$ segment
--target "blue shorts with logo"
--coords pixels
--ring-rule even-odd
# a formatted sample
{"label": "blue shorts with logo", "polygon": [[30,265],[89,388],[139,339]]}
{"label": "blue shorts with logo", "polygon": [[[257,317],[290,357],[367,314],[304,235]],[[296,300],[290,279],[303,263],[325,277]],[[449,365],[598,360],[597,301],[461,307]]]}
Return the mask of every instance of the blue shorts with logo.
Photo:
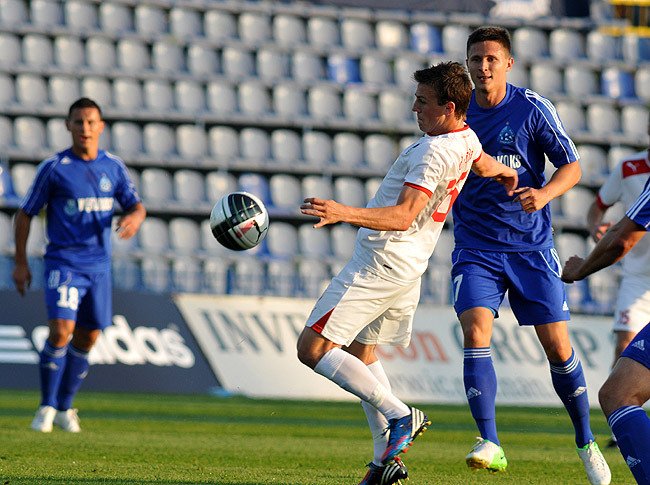
{"label": "blue shorts with logo", "polygon": [[502,252],[465,249],[455,249],[452,254],[452,278],[455,310],[458,316],[470,308],[483,307],[490,308],[497,318],[498,311],[507,291],[511,308],[520,325],[536,325],[570,320],[564,283],[560,280],[561,268],[559,258],[554,248],[545,250],[525,252]]}
{"label": "blue shorts with logo", "polygon": [[621,354],[621,357],[627,357],[643,365],[650,370],[650,322],[639,332]]}
{"label": "blue shorts with logo", "polygon": [[112,324],[112,296],[111,275],[109,270],[101,273],[91,272],[82,272],[59,262],[45,260],[45,297],[48,319],[64,319],[76,321],[77,325],[90,329],[103,329]]}

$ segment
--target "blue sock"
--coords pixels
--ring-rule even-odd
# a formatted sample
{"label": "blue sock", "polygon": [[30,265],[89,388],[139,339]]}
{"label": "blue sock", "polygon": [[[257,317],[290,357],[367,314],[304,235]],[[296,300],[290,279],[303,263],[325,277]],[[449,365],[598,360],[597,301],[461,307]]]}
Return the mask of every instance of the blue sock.
{"label": "blue sock", "polygon": [[491,351],[489,347],[483,348],[465,348],[463,373],[465,390],[471,412],[482,438],[490,441],[500,446],[497,434],[495,414],[495,406],[497,387],[496,375],[491,357]]}
{"label": "blue sock", "polygon": [[57,395],[66,364],[66,360],[67,346],[59,347],[54,347],[47,339],[44,346],[40,354],[40,373],[41,395],[42,396],[41,405],[46,405],[56,407],[57,401]]}
{"label": "blue sock", "polygon": [[612,413],[608,418],[608,423],[617,440],[618,447],[633,475],[639,485],[650,485],[650,446],[650,420],[644,410],[637,406],[623,406]]}
{"label": "blue sock", "polygon": [[550,363],[551,377],[554,388],[564,405],[569,415],[574,427],[576,445],[581,448],[595,439],[590,427],[589,403],[586,383],[580,360],[572,349],[571,357],[565,362],[557,364]]}
{"label": "blue sock", "polygon": [[57,409],[63,411],[71,408],[73,399],[80,387],[87,374],[89,366],[88,353],[80,350],[70,345],[68,351],[65,372],[61,381],[57,398]]}

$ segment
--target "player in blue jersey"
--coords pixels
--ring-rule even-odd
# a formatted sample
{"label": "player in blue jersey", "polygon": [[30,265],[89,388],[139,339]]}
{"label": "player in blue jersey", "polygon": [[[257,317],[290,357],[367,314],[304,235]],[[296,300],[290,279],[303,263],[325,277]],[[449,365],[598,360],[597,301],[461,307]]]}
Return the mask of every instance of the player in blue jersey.
{"label": "player in blue jersey", "polygon": [[147,214],[122,160],[98,148],[104,124],[100,107],[92,99],[80,98],[70,106],[66,124],[72,139],[71,147],[45,160],[39,165],[35,178],[16,215],[15,222],[15,267],[13,276],[17,290],[22,296],[32,280],[26,254],[26,246],[32,218],[46,205],[48,243],[45,255],[45,298],[48,317],[49,335],[40,356],[41,404],[32,422],[32,430],[50,433],[54,423],[69,432],[80,432],[76,410],[72,408],[72,401],[88,371],[88,355],[102,329],[112,324],[111,252],[111,229],[115,200],[125,212],[115,226],[121,239],[134,237]]}
{"label": "player in blue jersey", "polygon": [[[611,373],[599,392],[600,405],[616,438],[620,452],[639,485],[650,485],[650,419],[642,407],[650,398],[650,323],[639,332],[622,353]],[[618,261],[634,247],[646,234],[650,227],[650,181],[635,203],[630,207],[625,216],[606,233],[586,258],[574,256],[566,262],[561,278],[568,283],[586,278],[587,276]]]}
{"label": "player in blue jersey", "polygon": [[[512,309],[520,325],[533,325],[549,361],[553,386],[568,411],[574,426],[578,450],[591,484],[609,484],[610,471],[594,440],[589,421],[589,406],[584,375],[579,359],[572,349],[566,323],[569,317],[564,285],[560,279],[560,264],[553,242],[549,202],[574,186],[581,176],[577,150],[565,130],[552,103],[531,90],[507,84],[506,76],[514,64],[508,31],[499,27],[481,27],[470,34],[467,43],[467,65],[475,87],[467,114],[467,122],[477,134],[487,153],[519,172],[519,186],[515,196],[509,196],[491,181],[469,174],[466,187],[460,194],[453,207],[455,247],[452,257],[452,280],[454,287],[454,305],[462,327],[464,342],[464,385],[471,412],[482,436],[465,459],[469,467],[494,471],[505,470],[507,462],[497,434],[495,411],[497,381],[490,350],[493,321],[507,292]],[[544,179],[545,155],[557,169],[549,180]]]}

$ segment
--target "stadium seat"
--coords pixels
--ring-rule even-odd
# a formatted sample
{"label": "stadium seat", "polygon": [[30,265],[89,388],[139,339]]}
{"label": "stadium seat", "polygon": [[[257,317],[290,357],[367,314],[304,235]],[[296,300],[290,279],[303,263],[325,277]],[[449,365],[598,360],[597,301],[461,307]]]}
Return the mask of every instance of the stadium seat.
{"label": "stadium seat", "polygon": [[308,298],[316,298],[320,296],[322,292],[330,281],[330,273],[325,262],[319,259],[302,259],[297,262],[297,274],[299,285],[301,295]]}
{"label": "stadium seat", "polygon": [[591,134],[607,136],[621,131],[620,117],[617,108],[611,104],[599,103],[592,103],[587,106],[586,113],[587,127]]}
{"label": "stadium seat", "polygon": [[143,150],[142,133],[140,126],[132,122],[122,121],[114,122],[111,128],[111,139],[113,149],[118,156],[125,158],[141,155]]}
{"label": "stadium seat", "polygon": [[306,40],[306,27],[303,19],[295,15],[285,14],[276,14],[273,18],[272,24],[273,38],[276,44],[285,47],[299,46],[305,44]]}
{"label": "stadium seat", "polygon": [[202,160],[207,154],[207,134],[201,126],[189,124],[183,124],[176,127],[176,145],[178,154],[187,161],[193,165],[200,164]]}
{"label": "stadium seat", "polygon": [[[142,224],[138,233],[138,239],[139,245],[146,255],[155,254],[163,255],[169,250],[169,232],[167,223],[158,217],[152,216],[148,216]],[[142,177],[143,185],[143,189],[145,186],[145,171],[143,171]],[[169,194],[171,198],[171,188],[169,188]],[[147,199],[145,196],[145,203],[147,203]]]}
{"label": "stadium seat", "polygon": [[252,161],[263,163],[271,157],[271,145],[269,135],[265,130],[258,128],[243,128],[239,135],[239,148],[242,158]]}
{"label": "stadium seat", "polygon": [[113,34],[122,34],[134,31],[134,21],[132,8],[127,5],[110,2],[104,2],[99,4],[99,25],[101,31]]}
{"label": "stadium seat", "polygon": [[173,289],[179,292],[195,293],[200,291],[202,286],[202,278],[201,265],[197,258],[186,255],[173,257],[171,261],[171,277]]}
{"label": "stadium seat", "polygon": [[344,48],[350,51],[363,51],[371,48],[375,46],[374,37],[374,33],[371,24],[367,19],[344,16],[340,19],[340,28],[341,42]]}
{"label": "stadium seat", "polygon": [[359,59],[351,57],[349,55],[342,53],[336,53],[334,54],[330,54],[327,58],[327,71],[328,79],[337,83],[343,84],[350,83],[357,83],[361,81],[360,72]]}
{"label": "stadium seat", "polygon": [[151,66],[149,50],[145,44],[139,39],[128,37],[118,38],[117,45],[117,63],[119,68],[126,72],[131,74],[140,73],[144,70],[148,70]]}
{"label": "stadium seat", "polygon": [[239,15],[238,22],[238,29],[239,37],[243,42],[253,46],[260,46],[266,44],[271,40],[272,36],[271,21],[269,16],[262,12],[244,11]]}
{"label": "stadium seat", "polygon": [[[228,290],[228,272],[229,266],[227,262],[220,259],[208,259],[203,262],[202,273],[203,271],[203,284],[208,293],[220,295],[226,294]],[[218,244],[217,242],[213,240],[214,244]]]}
{"label": "stadium seat", "polygon": [[12,181],[13,189],[16,196],[22,199],[28,191],[34,179],[36,172],[36,166],[28,163],[17,163],[12,165],[10,170]]}
{"label": "stadium seat", "polygon": [[548,56],[548,45],[549,41],[545,32],[539,28],[535,27],[519,27],[514,32],[512,36],[512,46],[515,59],[521,61],[535,61]]}
{"label": "stadium seat", "polygon": [[650,59],[650,40],[648,37],[642,36],[632,33],[623,35],[622,40],[623,59],[629,64],[635,66],[642,63],[647,63]]}
{"label": "stadium seat", "polygon": [[117,57],[116,48],[113,41],[111,39],[102,37],[89,37],[86,42],[85,47],[85,57],[87,65],[93,70],[99,73],[107,73],[113,70],[117,64]]}
{"label": "stadium seat", "polygon": [[182,203],[187,207],[192,207],[196,208],[205,201],[205,183],[204,176],[198,171],[187,169],[181,169],[173,173],[173,191],[176,200]]}
{"label": "stadium seat", "polygon": [[396,145],[388,136],[379,134],[373,134],[367,136],[364,140],[364,150],[366,163],[371,167],[377,169],[384,174],[387,169],[395,160],[397,156],[397,149]]}
{"label": "stadium seat", "polygon": [[313,86],[308,90],[307,101],[309,114],[314,118],[318,120],[326,120],[340,117],[342,112],[340,92],[335,88],[329,85],[322,84]]}
{"label": "stadium seat", "polygon": [[333,253],[336,258],[340,260],[346,260],[351,259],[356,241],[358,229],[348,224],[337,224],[331,227],[331,238]]}
{"label": "stadium seat", "polygon": [[[132,237],[128,239],[123,239],[118,236],[118,232],[112,229],[111,234],[111,240],[112,252],[116,257],[123,258],[134,255],[138,250],[138,237]],[[112,227],[116,229],[118,217],[114,217],[112,223]]]}
{"label": "stadium seat", "polygon": [[271,152],[273,160],[283,163],[293,164],[303,159],[302,152],[302,139],[300,135],[293,130],[283,129],[276,129],[271,134]]}
{"label": "stadium seat", "polygon": [[54,61],[57,66],[66,70],[79,70],[85,65],[84,51],[84,47],[80,39],[77,37],[65,35],[60,35],[55,37],[53,44],[53,49]]}
{"label": "stadium seat", "polygon": [[618,163],[622,160],[637,153],[637,150],[631,147],[623,146],[610,146],[607,156],[607,163],[609,171],[614,170]]}
{"label": "stadium seat", "polygon": [[146,255],[141,261],[141,272],[143,287],[147,290],[155,292],[164,292],[170,290],[170,277],[169,264],[166,258],[158,256]]}
{"label": "stadium seat", "polygon": [[249,115],[258,117],[271,114],[271,98],[269,90],[266,86],[257,80],[242,81],[238,86],[238,103],[240,112]]}
{"label": "stadium seat", "polygon": [[[31,256],[37,256],[41,257],[44,255],[47,243],[47,239],[44,220],[40,218],[34,218],[30,226],[29,239],[28,237],[26,248],[27,254]],[[32,272],[34,280],[40,275],[32,265]],[[32,289],[36,289],[34,285],[32,280]]]}
{"label": "stadium seat", "polygon": [[598,84],[598,78],[596,73],[591,68],[580,65],[567,65],[564,71],[564,84],[565,92],[570,96],[576,99],[583,99],[586,97],[596,94],[600,91]]}
{"label": "stadium seat", "polygon": [[202,26],[201,11],[192,9],[179,7],[174,7],[169,10],[169,24],[170,32],[175,38],[183,40],[193,38],[202,35]]}
{"label": "stadium seat", "polygon": [[333,199],[333,187],[330,179],[321,176],[313,175],[307,175],[302,180],[302,191],[303,197],[316,197],[324,199]]}
{"label": "stadium seat", "polygon": [[15,79],[15,87],[16,99],[21,106],[33,108],[45,106],[49,104],[46,80],[39,75],[26,73],[24,74],[18,74]]}
{"label": "stadium seat", "polygon": [[453,23],[448,23],[442,27],[442,44],[445,55],[446,53],[453,60],[465,62],[466,54],[466,42],[470,31],[467,26]]}
{"label": "stadium seat", "polygon": [[219,162],[223,162],[227,165],[232,163],[240,157],[239,144],[239,136],[237,132],[234,128],[227,126],[214,126],[209,129],[208,134],[209,154]]}
{"label": "stadium seat", "polygon": [[574,135],[583,131],[586,129],[586,124],[585,113],[582,107],[578,103],[570,101],[558,101],[555,105],[557,113],[565,128],[570,135]]}
{"label": "stadium seat", "polygon": [[319,56],[314,53],[307,51],[296,50],[292,55],[291,70],[291,76],[295,81],[304,82],[312,82],[324,79],[324,74],[325,70],[324,66],[324,62]]}
{"label": "stadium seat", "polygon": [[182,46],[171,40],[158,40],[152,44],[152,68],[162,75],[168,75],[184,71],[185,70],[184,61],[184,56]]}
{"label": "stadium seat", "polygon": [[337,177],[334,182],[334,199],[343,204],[355,207],[366,207],[366,200],[364,187],[362,182],[358,178],[348,177]]}
{"label": "stadium seat", "polygon": [[135,11],[135,28],[138,33],[144,36],[155,35],[159,35],[167,32],[167,17],[165,11],[160,7],[156,5],[142,3],[144,4],[136,4]]}
{"label": "stadium seat", "polygon": [[6,32],[0,32],[0,50],[3,54],[0,58],[0,66],[7,68],[11,67],[12,68],[17,65],[21,64],[22,60],[21,47],[21,41],[17,36]]}
{"label": "stadium seat", "polygon": [[340,45],[341,41],[340,36],[339,26],[335,18],[314,16],[310,16],[307,20],[307,36],[310,44],[315,47],[329,48],[332,46]]}
{"label": "stadium seat", "polygon": [[329,164],[333,158],[333,154],[332,141],[329,135],[323,132],[311,131],[303,134],[303,153],[305,161],[310,165],[317,166],[321,166]]}
{"label": "stadium seat", "polygon": [[261,79],[265,81],[275,82],[289,77],[289,55],[285,52],[275,48],[269,47],[263,47],[257,51],[256,60],[256,66],[257,76]]}
{"label": "stadium seat", "polygon": [[144,106],[142,87],[138,79],[124,77],[122,78],[116,78],[113,82],[113,103],[115,107],[130,113],[138,113]]}
{"label": "stadium seat", "polygon": [[323,227],[315,230],[311,224],[301,224],[298,228],[298,236],[300,252],[301,256],[309,258],[326,258],[331,255],[329,228]]}
{"label": "stadium seat", "polygon": [[296,227],[291,224],[285,222],[275,221],[269,227],[266,242],[269,255],[275,258],[288,259],[293,259],[298,253],[298,233]]}
{"label": "stadium seat", "polygon": [[633,73],[622,70],[616,67],[610,67],[603,69],[601,75],[601,93],[605,96],[613,98],[631,98],[635,97],[634,88],[634,82]]}
{"label": "stadium seat", "polygon": [[426,271],[423,279],[425,284],[428,288],[429,292],[430,303],[438,305],[450,305],[450,293],[451,287],[449,275],[450,270],[447,265],[438,263],[439,264],[430,264]]}
{"label": "stadium seat", "polygon": [[145,202],[151,204],[162,204],[167,203],[173,199],[173,186],[171,174],[164,169],[151,167],[144,169],[141,173],[141,194]]}
{"label": "stadium seat", "polygon": [[176,82],[174,89],[175,106],[179,112],[189,114],[198,114],[203,113],[206,109],[206,104],[205,93],[202,85],[190,79],[181,79]]}
{"label": "stadium seat", "polygon": [[451,254],[453,251],[455,244],[453,229],[446,229],[441,231],[439,238],[436,244],[436,248],[433,254],[432,260],[438,264],[449,265],[451,264]]}
{"label": "stadium seat", "polygon": [[215,49],[207,45],[193,43],[187,47],[187,68],[190,73],[196,76],[212,76],[220,71],[220,59]]}
{"label": "stadium seat", "polygon": [[620,38],[605,34],[595,29],[588,32],[586,38],[586,52],[589,60],[602,64],[607,64],[617,59],[621,59],[622,56]]}
{"label": "stadium seat", "polygon": [[272,205],[277,208],[281,208],[294,215],[298,213],[299,207],[303,200],[300,181],[295,176],[284,174],[273,174],[269,180],[270,194]]}
{"label": "stadium seat", "polygon": [[159,159],[157,163],[163,163],[164,159],[175,152],[175,140],[173,128],[164,123],[147,123],[143,129],[143,140],[144,152],[148,155]]}
{"label": "stadium seat", "polygon": [[350,121],[359,122],[363,123],[377,118],[377,102],[374,94],[362,85],[350,86],[346,87],[343,93],[343,113],[346,119]]}
{"label": "stadium seat", "polygon": [[641,100],[646,103],[650,103],[650,68],[646,67],[639,67],[636,71],[634,79],[634,89],[637,96]]}
{"label": "stadium seat", "polygon": [[409,44],[409,33],[405,24],[398,20],[378,20],[375,26],[375,43],[378,49],[391,52],[400,53],[403,51],[408,50]]}
{"label": "stadium seat", "polygon": [[562,79],[562,75],[559,69],[552,63],[538,63],[533,64],[530,69],[530,74],[529,79],[532,90],[537,92],[546,97],[562,93],[563,92]]}
{"label": "stadium seat", "polygon": [[54,57],[53,50],[53,46],[51,40],[46,36],[39,34],[25,34],[22,40],[22,55],[23,63],[32,69],[37,70],[41,68],[52,66]]}
{"label": "stadium seat", "polygon": [[528,72],[524,63],[515,62],[513,66],[507,75],[507,80],[509,83],[519,87],[530,87],[530,82]]}
{"label": "stadium seat", "polygon": [[45,128],[43,122],[37,118],[29,116],[19,116],[14,119],[14,133],[16,146],[21,149],[24,153],[37,158],[41,158],[42,151],[47,145]]}
{"label": "stadium seat", "polygon": [[64,4],[64,17],[68,32],[92,32],[97,30],[98,24],[98,19],[97,4],[88,2],[85,0],[66,0]]}
{"label": "stadium seat", "polygon": [[584,44],[584,39],[581,33],[575,30],[566,28],[555,28],[549,35],[549,51],[552,58],[559,61],[575,62],[576,59],[583,58],[585,53]]}
{"label": "stadium seat", "polygon": [[378,85],[393,84],[393,73],[389,59],[383,56],[372,53],[368,53],[361,56],[359,63],[360,79],[365,85]]}
{"label": "stadium seat", "polygon": [[141,183],[140,176],[140,172],[131,167],[127,167],[127,171],[132,182],[138,192],[139,194],[140,192]]}
{"label": "stadium seat", "polygon": [[638,105],[626,105],[621,108],[621,122],[622,132],[627,136],[638,141],[639,145],[647,142],[648,128],[648,109],[645,105]]}
{"label": "stadium seat", "polygon": [[71,142],[71,137],[66,127],[64,118],[50,118],[46,123],[47,145],[52,151],[57,152],[67,148]]}
{"label": "stadium seat", "polygon": [[561,206],[563,215],[572,223],[586,228],[586,220],[585,222],[586,209],[591,205],[596,195],[588,188],[581,186],[574,186],[573,188],[562,195]]}
{"label": "stadium seat", "polygon": [[596,145],[588,145],[584,144],[577,146],[578,152],[580,156],[580,163],[582,171],[582,180],[587,183],[591,182],[596,185],[601,185],[603,178],[608,173],[607,156],[604,149]]}
{"label": "stadium seat", "polygon": [[111,85],[108,79],[104,77],[91,77],[82,77],[81,84],[81,92],[82,96],[88,97],[96,101],[101,107],[109,107],[112,103],[112,90]]}
{"label": "stadium seat", "polygon": [[143,86],[145,105],[148,110],[155,113],[167,113],[173,109],[174,101],[173,90],[171,84],[165,79],[146,79]]}
{"label": "stadium seat", "polygon": [[296,290],[296,270],[293,261],[272,260],[267,263],[267,274],[268,286],[267,291],[269,295],[284,297],[294,297]]}
{"label": "stadium seat", "polygon": [[610,266],[599,271],[588,277],[589,294],[592,301],[596,306],[596,311],[611,313],[613,310],[617,295],[617,291],[620,285],[619,268],[615,266]]}
{"label": "stadium seat", "polygon": [[26,3],[22,0],[0,0],[0,25],[8,27],[14,27],[28,22],[29,15]]}
{"label": "stadium seat", "polygon": [[63,23],[63,11],[61,2],[54,0],[32,0],[29,6],[30,16],[30,22],[33,26],[41,28],[56,27]]}
{"label": "stadium seat", "polygon": [[407,90],[414,93],[416,85],[414,78],[414,72],[425,67],[420,57],[406,54],[398,57],[394,60],[394,77],[395,83],[403,89]]}
{"label": "stadium seat", "polygon": [[198,223],[193,220],[186,217],[172,217],[168,224],[170,248],[177,254],[193,254],[200,250],[201,242],[200,228]]}
{"label": "stadium seat", "polygon": [[[11,206],[19,203],[18,198],[14,191],[11,173],[8,164],[5,162],[0,162],[0,203],[6,206]],[[11,234],[13,234],[13,228],[9,225],[4,224],[2,218],[4,213],[0,212],[0,254],[5,253],[6,245],[2,242],[7,240],[3,238],[11,238]],[[6,234],[2,234],[4,230]]]}
{"label": "stadium seat", "polygon": [[13,78],[9,74],[0,74],[0,107],[4,107],[8,106],[12,104],[16,101],[16,97]]}
{"label": "stadium seat", "polygon": [[263,176],[259,174],[249,173],[242,173],[238,179],[238,189],[252,194],[256,196],[265,204],[270,204],[270,193],[267,179]]}
{"label": "stadium seat", "polygon": [[299,85],[291,83],[282,83],[274,85],[272,95],[272,109],[276,116],[280,117],[288,121],[292,121],[299,117],[303,116],[307,113],[306,102],[306,96],[303,88]]}
{"label": "stadium seat", "polygon": [[379,93],[378,100],[378,114],[380,119],[390,125],[394,126],[413,119],[413,114],[411,110],[412,106],[412,93],[407,95],[402,89],[384,89]]}
{"label": "stadium seat", "polygon": [[333,144],[334,160],[336,164],[342,167],[352,168],[357,167],[362,165],[364,161],[364,148],[362,139],[354,133],[342,132],[333,136]]}
{"label": "stadium seat", "polygon": [[233,294],[246,295],[263,295],[265,287],[265,278],[264,263],[256,258],[245,257],[235,259],[232,268],[232,287],[230,292]]}
{"label": "stadium seat", "polygon": [[242,48],[231,46],[227,46],[223,48],[222,55],[222,68],[225,75],[230,79],[234,81],[238,81],[244,78],[253,76],[255,72],[255,65],[253,55],[251,51]]}
{"label": "stadium seat", "polygon": [[7,116],[0,115],[0,146],[8,148],[15,146],[15,142],[13,121]]}
{"label": "stadium seat", "polygon": [[[9,252],[13,250],[14,243],[13,242],[13,226],[11,218],[8,214],[4,212],[0,212],[0,256],[8,254]],[[0,193],[0,198],[2,195]]]}
{"label": "stadium seat", "polygon": [[368,202],[375,196],[380,185],[383,179],[378,177],[373,177],[368,179],[367,179],[364,185],[366,199]]}
{"label": "stadium seat", "polygon": [[237,180],[232,174],[222,171],[212,171],[207,174],[205,179],[206,187],[206,197],[208,201],[213,204],[217,202],[222,197],[227,194],[237,190],[238,187]]}
{"label": "stadium seat", "polygon": [[211,10],[205,10],[203,17],[203,30],[206,38],[212,41],[220,42],[237,38],[237,25],[235,17],[232,13],[225,10],[217,9],[213,9]]}
{"label": "stadium seat", "polygon": [[427,22],[415,22],[410,27],[410,49],[421,54],[439,53],[443,51],[442,44],[442,37],[441,32],[438,26],[432,25]]}
{"label": "stadium seat", "polygon": [[140,278],[140,269],[135,259],[130,257],[127,255],[116,255],[111,259],[112,273],[112,280],[115,287],[116,288],[124,290],[139,290],[141,285]]}
{"label": "stadium seat", "polygon": [[585,238],[580,235],[575,233],[563,232],[555,236],[555,247],[558,253],[561,262],[563,263],[573,256],[576,255],[580,257],[585,257],[587,253],[587,248]]}
{"label": "stadium seat", "polygon": [[239,110],[238,107],[237,95],[233,86],[227,83],[210,81],[207,85],[207,104],[210,112],[223,115],[229,115]]}

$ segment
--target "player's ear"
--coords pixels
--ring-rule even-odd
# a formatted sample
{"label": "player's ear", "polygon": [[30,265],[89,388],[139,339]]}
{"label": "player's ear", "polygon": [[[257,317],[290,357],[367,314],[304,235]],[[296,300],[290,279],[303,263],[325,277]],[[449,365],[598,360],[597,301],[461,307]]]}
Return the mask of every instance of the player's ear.
{"label": "player's ear", "polygon": [[512,68],[515,62],[513,57],[511,56],[510,56],[507,61],[507,67],[506,71],[510,71]]}
{"label": "player's ear", "polygon": [[450,116],[454,114],[455,112],[455,103],[452,101],[448,101],[445,105],[446,111],[446,115]]}

